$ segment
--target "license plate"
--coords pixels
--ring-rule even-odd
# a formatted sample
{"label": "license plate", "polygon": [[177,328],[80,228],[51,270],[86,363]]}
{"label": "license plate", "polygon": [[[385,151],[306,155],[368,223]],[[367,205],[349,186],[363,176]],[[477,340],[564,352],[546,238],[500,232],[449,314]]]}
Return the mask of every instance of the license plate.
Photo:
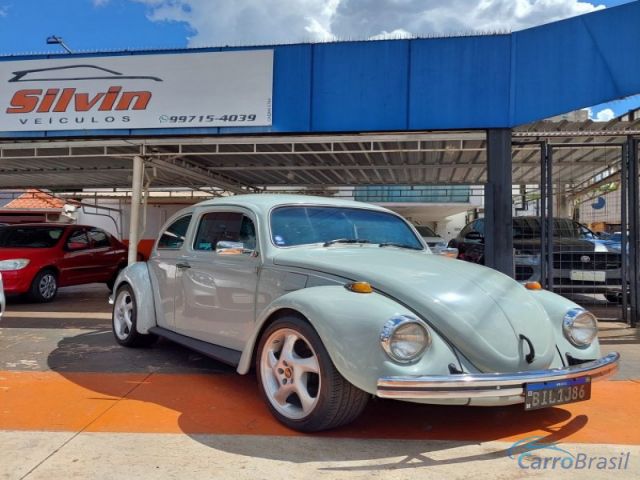
{"label": "license plate", "polygon": [[606,282],[606,272],[602,271],[595,271],[575,270],[570,271],[571,280],[580,281]]}
{"label": "license plate", "polygon": [[573,379],[525,384],[525,410],[534,410],[564,404],[582,401],[590,399],[591,391],[591,377],[587,376]]}

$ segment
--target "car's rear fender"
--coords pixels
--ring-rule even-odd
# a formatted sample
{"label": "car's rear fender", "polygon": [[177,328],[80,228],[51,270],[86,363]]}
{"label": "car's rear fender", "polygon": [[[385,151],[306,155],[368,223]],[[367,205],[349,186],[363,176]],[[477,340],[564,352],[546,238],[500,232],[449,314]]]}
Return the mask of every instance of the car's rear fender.
{"label": "car's rear fender", "polygon": [[294,311],[307,319],[318,333],[336,368],[350,383],[369,393],[375,393],[378,377],[392,375],[449,374],[449,363],[460,369],[460,364],[451,347],[431,329],[432,345],[418,362],[407,364],[399,364],[390,360],[380,345],[380,335],[383,325],[391,318],[398,315],[417,316],[411,311],[389,298],[377,293],[365,294],[353,293],[342,286],[332,285],[307,288],[288,293],[277,299],[259,315],[254,330],[243,351],[237,371],[243,375],[250,370],[257,345],[264,328],[283,313]]}
{"label": "car's rear fender", "polygon": [[126,267],[120,272],[115,282],[112,295],[114,301],[118,289],[124,284],[128,284],[133,290],[136,300],[137,313],[136,322],[136,328],[139,333],[143,334],[147,334],[149,329],[157,325],[153,292],[147,262],[138,262]]}

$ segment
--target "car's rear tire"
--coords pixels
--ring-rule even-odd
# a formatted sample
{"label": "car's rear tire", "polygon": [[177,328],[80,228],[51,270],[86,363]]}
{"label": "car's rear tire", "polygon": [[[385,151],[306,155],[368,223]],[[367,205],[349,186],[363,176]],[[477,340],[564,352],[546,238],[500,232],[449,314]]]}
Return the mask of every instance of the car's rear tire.
{"label": "car's rear tire", "polygon": [[132,348],[150,346],[158,339],[154,334],[142,334],[137,331],[137,306],[135,294],[130,286],[125,284],[118,289],[115,297],[112,314],[112,331],[117,342],[121,345]]}
{"label": "car's rear tire", "polygon": [[35,302],[43,303],[52,301],[56,296],[58,288],[56,271],[49,269],[44,269],[35,276],[32,282],[28,295],[29,299]]}
{"label": "car's rear tire", "polygon": [[335,428],[349,423],[359,416],[367,404],[370,395],[349,383],[335,368],[318,334],[308,322],[295,315],[287,315],[277,320],[267,328],[260,339],[256,359],[256,369],[260,391],[273,415],[282,423],[293,429],[305,432],[313,432]]}

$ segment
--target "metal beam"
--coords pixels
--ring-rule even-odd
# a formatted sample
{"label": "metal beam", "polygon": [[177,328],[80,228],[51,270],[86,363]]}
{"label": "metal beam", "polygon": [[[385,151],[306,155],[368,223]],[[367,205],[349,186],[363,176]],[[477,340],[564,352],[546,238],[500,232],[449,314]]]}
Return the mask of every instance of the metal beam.
{"label": "metal beam", "polygon": [[514,276],[513,240],[512,227],[512,161],[511,129],[492,129],[487,131],[487,180],[485,194],[485,264],[509,276]]}
{"label": "metal beam", "polygon": [[[202,182],[203,185],[222,188],[233,193],[247,193],[243,186],[237,183],[232,179],[213,174],[208,170],[185,160],[176,158],[170,160],[166,159],[150,158],[147,163],[160,169],[168,171],[196,181]],[[250,190],[256,188],[247,186]]]}

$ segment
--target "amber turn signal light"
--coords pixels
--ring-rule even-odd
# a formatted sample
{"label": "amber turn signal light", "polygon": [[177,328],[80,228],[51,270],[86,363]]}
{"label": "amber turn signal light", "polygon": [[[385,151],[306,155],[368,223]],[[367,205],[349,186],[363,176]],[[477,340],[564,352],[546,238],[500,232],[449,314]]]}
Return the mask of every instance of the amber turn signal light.
{"label": "amber turn signal light", "polygon": [[362,282],[355,282],[345,285],[345,288],[355,293],[362,293],[364,294],[373,292],[373,288],[368,282],[364,282],[360,281]]}
{"label": "amber turn signal light", "polygon": [[526,289],[531,290],[542,290],[542,287],[540,283],[536,281],[529,281],[531,282],[527,282],[524,284]]}

